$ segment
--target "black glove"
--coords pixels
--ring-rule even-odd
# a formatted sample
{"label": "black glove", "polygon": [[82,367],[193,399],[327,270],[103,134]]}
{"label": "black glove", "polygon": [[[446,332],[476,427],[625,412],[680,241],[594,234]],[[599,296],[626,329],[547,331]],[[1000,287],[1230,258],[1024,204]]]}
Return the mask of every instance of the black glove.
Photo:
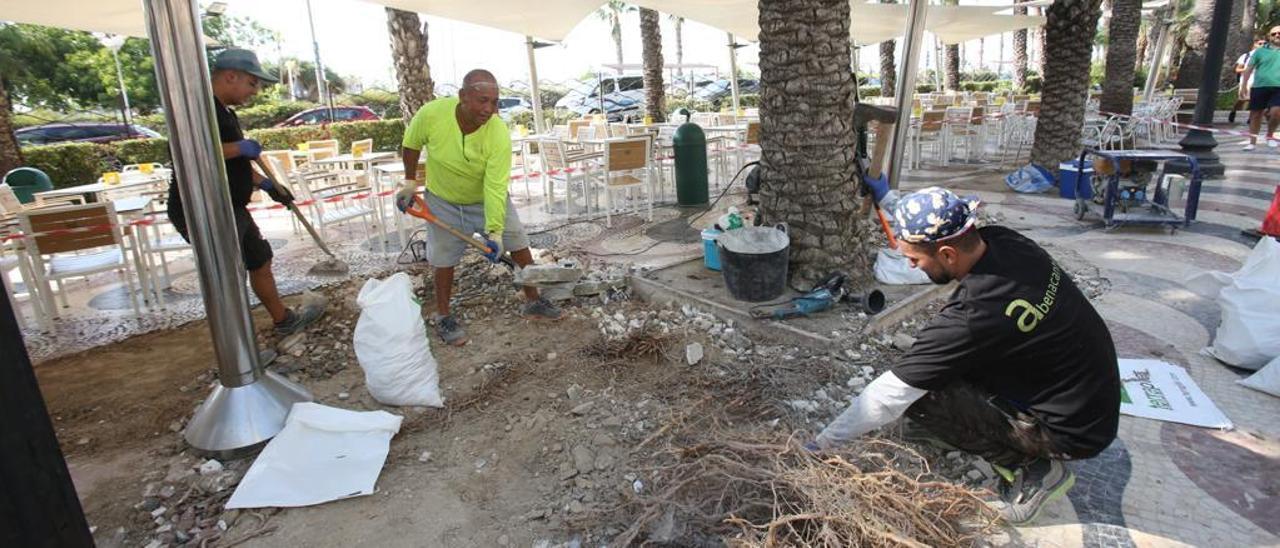
{"label": "black glove", "polygon": [[280,185],[276,184],[271,179],[264,179],[257,184],[262,190],[266,192],[271,199],[276,202],[287,206],[293,202],[294,198],[290,191]]}

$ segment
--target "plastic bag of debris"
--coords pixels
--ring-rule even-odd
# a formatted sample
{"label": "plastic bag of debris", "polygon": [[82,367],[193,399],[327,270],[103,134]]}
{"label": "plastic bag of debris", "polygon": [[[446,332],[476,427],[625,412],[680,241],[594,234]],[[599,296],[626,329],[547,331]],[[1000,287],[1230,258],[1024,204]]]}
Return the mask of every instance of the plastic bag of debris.
{"label": "plastic bag of debris", "polygon": [[1187,286],[1195,291],[1216,298],[1222,309],[1222,317],[1212,346],[1204,350],[1224,363],[1255,371],[1280,354],[1280,289],[1280,243],[1273,238],[1263,237],[1247,258],[1241,269],[1233,273],[1209,272],[1194,277],[1187,282]]}
{"label": "plastic bag of debris", "polygon": [[364,371],[368,390],[375,399],[384,405],[444,407],[444,400],[440,393],[436,361],[430,351],[426,328],[419,304],[415,302],[411,280],[406,273],[397,273],[383,280],[369,279],[362,288],[357,299],[361,312],[354,334],[354,349],[360,365]]}
{"label": "plastic bag of debris", "polygon": [[912,267],[908,259],[897,250],[885,248],[881,248],[877,253],[873,269],[876,280],[882,283],[892,285],[906,285],[927,284],[932,282],[922,270]]}

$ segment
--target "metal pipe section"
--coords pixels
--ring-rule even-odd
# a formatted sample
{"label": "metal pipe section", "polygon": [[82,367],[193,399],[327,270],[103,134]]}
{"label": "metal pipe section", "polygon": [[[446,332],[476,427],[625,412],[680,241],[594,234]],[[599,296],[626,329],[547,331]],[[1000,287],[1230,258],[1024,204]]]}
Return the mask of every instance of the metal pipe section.
{"label": "metal pipe section", "polygon": [[531,95],[531,100],[533,108],[534,132],[539,135],[543,133],[543,112],[541,102],[535,55],[535,44],[532,36],[526,36],[526,45],[529,67],[529,71]]}
{"label": "metal pipe section", "polygon": [[738,46],[735,42],[734,37],[732,33],[727,33],[728,43],[730,67],[730,80],[731,86],[733,111],[735,115],[740,111],[739,87],[738,83],[737,74],[736,50]]}
{"label": "metal pipe section", "polygon": [[328,89],[315,30],[311,4],[311,0],[306,0],[306,7],[310,32],[313,42],[313,46],[315,61],[315,75],[317,94],[317,98],[320,103],[328,107],[328,116],[330,122],[334,122],[333,107],[331,99],[329,96]]}
{"label": "metal pipe section", "polygon": [[1170,26],[1173,21],[1166,19],[1162,19],[1155,23],[1159,25],[1152,64],[1145,83],[1143,95],[1145,101],[1150,101],[1154,94],[1156,85],[1163,60],[1167,40]]}
{"label": "metal pipe section", "polygon": [[119,88],[123,105],[123,116],[127,134],[133,136],[132,118],[127,90],[123,76],[121,63],[118,56],[118,48],[112,48],[111,50],[117,74]]}
{"label": "metal pipe section", "polygon": [[245,276],[238,241],[225,235],[237,233],[220,144],[198,10],[194,0],[144,0],[148,33],[167,123],[170,130],[169,143],[198,270],[201,291],[210,328],[220,383],[193,416],[183,435],[196,450],[226,455],[261,444],[280,431],[292,403],[311,399],[306,390],[274,374],[264,374],[259,361],[250,318]]}
{"label": "metal pipe section", "polygon": [[909,133],[918,58],[927,16],[927,0],[912,0],[907,31],[905,36],[900,75],[897,81],[896,97],[897,105],[897,118],[894,129],[890,155],[889,182],[890,188],[898,189]]}

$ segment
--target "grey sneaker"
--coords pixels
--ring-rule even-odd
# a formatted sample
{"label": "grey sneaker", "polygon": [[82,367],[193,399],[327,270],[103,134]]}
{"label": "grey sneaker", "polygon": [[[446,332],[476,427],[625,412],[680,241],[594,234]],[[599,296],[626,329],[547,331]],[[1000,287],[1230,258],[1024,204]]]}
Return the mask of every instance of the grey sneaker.
{"label": "grey sneaker", "polygon": [[542,319],[557,320],[562,317],[562,311],[557,307],[544,298],[539,298],[538,300],[527,303],[522,310],[523,315],[527,318],[534,319]]}
{"label": "grey sneaker", "polygon": [[1003,519],[1013,525],[1024,525],[1034,521],[1047,502],[1063,495],[1074,485],[1075,475],[1059,460],[1040,459],[1024,467],[1011,471],[1012,478],[1010,482],[1007,469],[995,468],[1004,481],[1000,482],[1000,501],[993,504],[1000,513]]}
{"label": "grey sneaker", "polygon": [[443,316],[437,316],[434,318],[435,328],[436,332],[446,344],[454,346],[460,346],[465,345],[468,341],[466,333],[458,321],[453,315]]}
{"label": "grey sneaker", "polygon": [[312,303],[303,306],[297,309],[290,309],[285,320],[274,324],[274,331],[277,336],[284,337],[295,333],[305,328],[323,315],[325,311],[325,304],[317,303]]}

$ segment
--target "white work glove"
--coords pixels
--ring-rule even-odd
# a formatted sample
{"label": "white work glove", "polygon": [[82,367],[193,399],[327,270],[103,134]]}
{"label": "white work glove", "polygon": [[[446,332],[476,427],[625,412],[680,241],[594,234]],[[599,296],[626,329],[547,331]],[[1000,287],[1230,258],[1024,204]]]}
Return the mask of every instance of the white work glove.
{"label": "white work glove", "polygon": [[418,181],[413,179],[405,179],[402,183],[396,194],[395,201],[396,207],[403,213],[412,206],[414,197],[418,195]]}

